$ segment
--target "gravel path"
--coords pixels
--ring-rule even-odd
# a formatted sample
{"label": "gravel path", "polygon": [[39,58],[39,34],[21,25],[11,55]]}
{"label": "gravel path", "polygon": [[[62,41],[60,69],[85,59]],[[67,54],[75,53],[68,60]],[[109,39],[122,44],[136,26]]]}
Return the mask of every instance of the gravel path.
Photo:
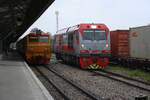
{"label": "gravel path", "polygon": [[85,88],[92,92],[96,95],[100,95],[98,96],[105,98],[110,98],[112,100],[134,100],[134,96],[135,97],[139,95],[146,95],[150,97],[150,93],[138,89],[127,85],[116,81],[114,81],[110,79],[100,76],[96,76],[93,74],[87,71],[79,69],[74,67],[70,67],[70,66],[58,63],[52,63],[48,66],[51,68],[53,68],[66,77],[73,80],[73,81],[78,83],[79,84],[80,84]]}

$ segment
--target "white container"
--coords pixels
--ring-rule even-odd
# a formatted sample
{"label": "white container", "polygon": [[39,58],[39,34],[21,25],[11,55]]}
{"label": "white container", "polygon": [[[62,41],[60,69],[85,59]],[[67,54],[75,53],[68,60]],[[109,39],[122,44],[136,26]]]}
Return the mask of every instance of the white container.
{"label": "white container", "polygon": [[129,40],[131,41],[129,41],[130,51],[129,49],[130,53],[130,57],[132,58],[145,59],[146,59],[150,60],[150,25],[146,26],[144,26],[132,28],[130,28]]}

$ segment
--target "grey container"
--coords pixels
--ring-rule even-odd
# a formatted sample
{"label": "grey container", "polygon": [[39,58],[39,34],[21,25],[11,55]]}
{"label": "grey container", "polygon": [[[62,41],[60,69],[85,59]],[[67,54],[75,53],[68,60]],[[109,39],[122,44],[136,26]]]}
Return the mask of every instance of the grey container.
{"label": "grey container", "polygon": [[130,50],[129,53],[130,51],[130,56],[131,58],[146,59],[150,60],[150,25],[146,26],[144,26],[132,28],[130,28],[129,41]]}

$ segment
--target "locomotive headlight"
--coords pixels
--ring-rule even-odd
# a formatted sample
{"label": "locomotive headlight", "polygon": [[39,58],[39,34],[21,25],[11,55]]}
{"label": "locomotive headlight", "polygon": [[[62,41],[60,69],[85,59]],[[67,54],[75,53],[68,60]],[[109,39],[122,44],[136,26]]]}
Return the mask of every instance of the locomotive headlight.
{"label": "locomotive headlight", "polygon": [[85,48],[85,45],[83,44],[80,45],[82,46],[80,47]]}
{"label": "locomotive headlight", "polygon": [[96,29],[98,27],[95,25],[91,25],[92,30],[93,29]]}
{"label": "locomotive headlight", "polygon": [[84,49],[86,49],[86,46],[83,44],[81,44],[81,48]]}
{"label": "locomotive headlight", "polygon": [[110,47],[108,46],[110,45],[106,44],[106,48]]}

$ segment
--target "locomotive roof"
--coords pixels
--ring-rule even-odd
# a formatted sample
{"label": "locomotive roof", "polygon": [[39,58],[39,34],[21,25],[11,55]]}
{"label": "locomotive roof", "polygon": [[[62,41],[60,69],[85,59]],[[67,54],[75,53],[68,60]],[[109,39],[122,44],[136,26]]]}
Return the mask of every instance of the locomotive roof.
{"label": "locomotive roof", "polygon": [[129,29],[119,29],[115,30],[111,30],[111,32],[120,31],[129,31]]}
{"label": "locomotive roof", "polygon": [[59,30],[55,33],[58,33],[56,35],[60,33],[62,34],[67,32],[68,28],[64,28],[64,29]]}
{"label": "locomotive roof", "polygon": [[63,34],[64,33],[73,31],[78,30],[78,29],[88,25],[98,25],[104,28],[108,29],[106,25],[101,23],[82,23],[71,27],[65,28],[58,31],[57,32],[59,35],[60,33]]}
{"label": "locomotive roof", "polygon": [[36,34],[38,33],[29,33],[29,36],[49,36],[51,34],[46,33]]}

